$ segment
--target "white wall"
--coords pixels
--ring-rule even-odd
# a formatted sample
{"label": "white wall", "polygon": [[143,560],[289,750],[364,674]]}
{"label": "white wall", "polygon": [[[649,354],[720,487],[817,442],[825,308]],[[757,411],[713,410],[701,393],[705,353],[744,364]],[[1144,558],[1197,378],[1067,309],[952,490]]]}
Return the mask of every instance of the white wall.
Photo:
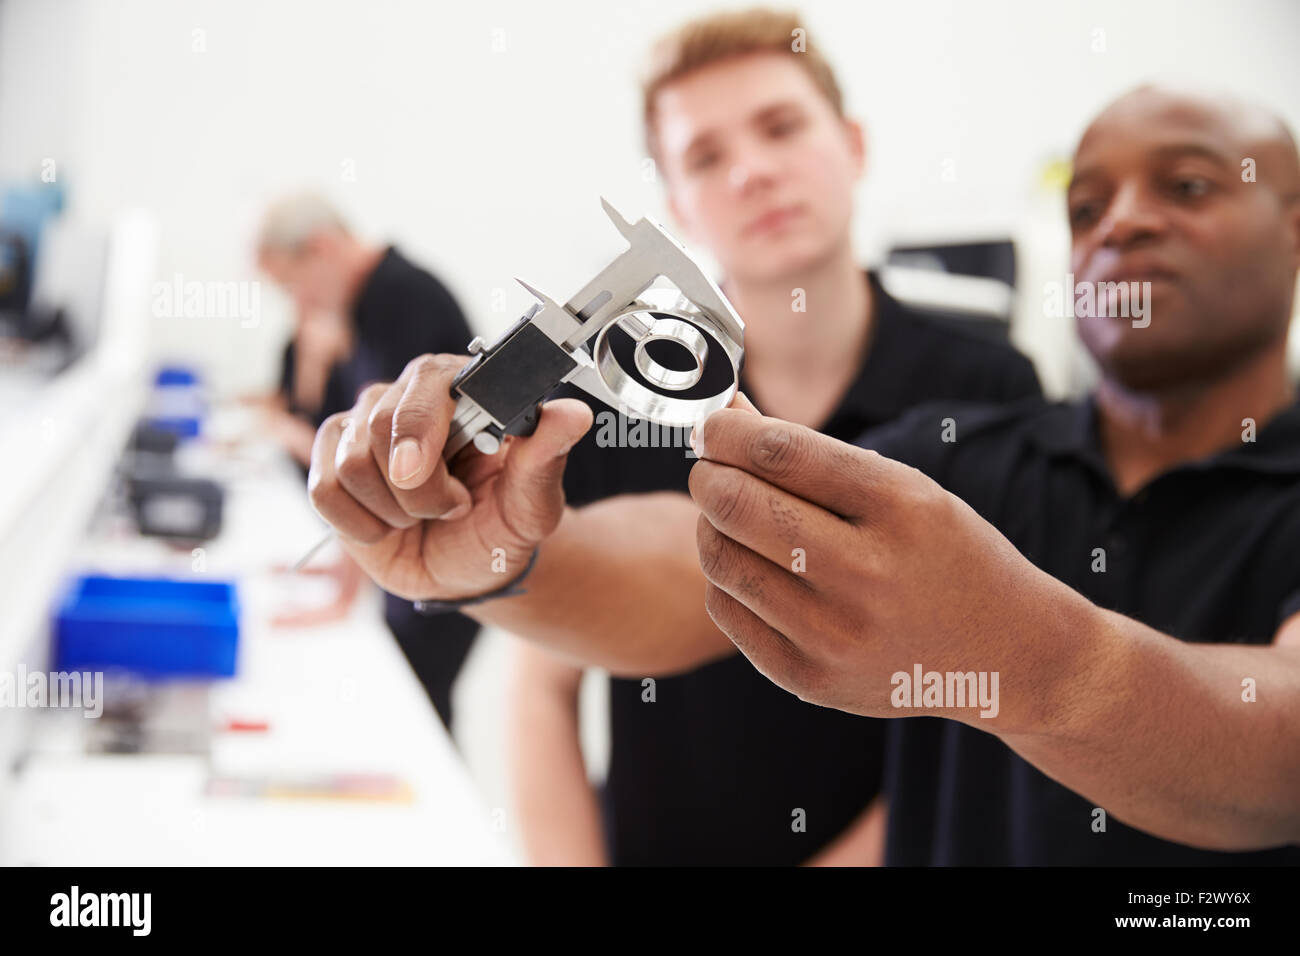
{"label": "white wall", "polygon": [[[518,273],[563,299],[620,248],[595,199],[603,193],[633,217],[646,211],[666,219],[656,184],[644,180],[635,76],[650,37],[708,5],[677,0],[449,3],[439,2],[264,0],[4,0],[0,10],[0,177],[34,176],[47,156],[56,159],[77,216],[100,222],[127,205],[155,211],[161,228],[160,277],[221,281],[253,278],[246,242],[261,204],[281,191],[312,184],[335,198],[369,236],[394,238],[448,280],[482,331],[505,325],[530,299],[509,280]],[[1003,233],[1023,223],[1044,161],[1067,154],[1086,117],[1111,96],[1148,77],[1187,77],[1260,95],[1300,126],[1299,5],[1287,0],[1151,2],[808,2],[798,6],[838,67],[851,108],[868,122],[873,166],[861,193],[859,231],[864,257],[886,236],[961,236]],[[262,295],[266,321],[249,330],[236,319],[156,319],[154,346],[161,353],[185,352],[211,362],[220,383],[238,389],[269,379],[284,326],[281,304]],[[1042,352],[1060,344],[1046,329],[1030,347]],[[955,182],[941,179],[946,160],[954,161]],[[1106,51],[1093,52],[1100,29]],[[343,181],[349,159],[356,179]]]}

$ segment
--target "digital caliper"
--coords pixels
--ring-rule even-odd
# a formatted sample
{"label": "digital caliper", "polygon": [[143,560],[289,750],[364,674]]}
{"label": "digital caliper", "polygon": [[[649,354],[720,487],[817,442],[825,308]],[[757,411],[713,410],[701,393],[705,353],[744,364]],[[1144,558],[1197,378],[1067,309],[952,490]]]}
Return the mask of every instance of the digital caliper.
{"label": "digital caliper", "polygon": [[[563,383],[570,383],[609,405],[662,426],[690,426],[731,402],[738,385],[743,346],[744,325],[721,291],[680,243],[648,216],[630,224],[602,198],[605,212],[630,246],[563,306],[517,279],[539,301],[489,347],[477,336],[468,346],[473,357],[452,382],[452,393],[458,400],[443,456],[449,459],[471,441],[480,452],[494,454],[505,434],[529,433],[536,424],[538,404]],[[729,382],[705,397],[681,397],[700,382],[710,351],[709,339],[726,355],[731,371]],[[670,369],[651,356],[649,348],[655,342],[672,342],[684,349],[689,368]],[[609,334],[619,327],[633,339],[635,373],[619,361]],[[662,277],[676,289],[650,288]]]}

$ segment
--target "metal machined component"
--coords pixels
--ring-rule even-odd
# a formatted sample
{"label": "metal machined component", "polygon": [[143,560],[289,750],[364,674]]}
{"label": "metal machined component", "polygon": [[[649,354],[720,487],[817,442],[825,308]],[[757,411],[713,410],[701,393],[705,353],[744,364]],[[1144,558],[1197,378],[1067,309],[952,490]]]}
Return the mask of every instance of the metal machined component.
{"label": "metal machined component", "polygon": [[[539,301],[489,347],[477,336],[468,349],[474,357],[453,380],[452,393],[458,400],[443,455],[448,459],[472,442],[481,452],[494,454],[505,434],[526,434],[536,426],[538,404],[565,381],[607,404],[663,426],[689,426],[730,403],[737,389],[743,348],[744,325],[724,295],[687,251],[656,222],[647,217],[630,224],[602,198],[603,209],[630,246],[563,305],[517,279]],[[730,366],[730,382],[704,398],[680,394],[698,386],[713,348],[720,349]],[[651,344],[669,342],[683,349],[692,368],[671,369],[650,355]],[[616,327],[632,337],[635,374],[620,363],[609,334]],[[676,289],[652,288],[661,278]]]}

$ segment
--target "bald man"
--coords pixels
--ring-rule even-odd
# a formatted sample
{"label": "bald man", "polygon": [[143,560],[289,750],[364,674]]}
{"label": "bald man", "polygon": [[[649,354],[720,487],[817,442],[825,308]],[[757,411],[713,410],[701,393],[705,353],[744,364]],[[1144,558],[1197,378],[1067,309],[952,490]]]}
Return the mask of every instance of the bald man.
{"label": "bald man", "polygon": [[[1300,169],[1294,140],[1278,119],[1248,104],[1145,87],[1116,101],[1091,124],[1078,145],[1068,199],[1077,305],[1079,334],[1101,369],[1098,391],[1081,403],[1004,411],[932,406],[860,442],[878,455],[740,410],[718,414],[700,429],[707,458],[692,473],[710,614],[765,675],[804,698],[860,714],[917,717],[891,724],[887,863],[908,865],[1300,863],[1300,609],[1300,410],[1284,367],[1300,251]],[[796,542],[808,552],[808,572],[795,578],[782,558]]]}
{"label": "bald man", "polygon": [[[619,673],[649,675],[720,656],[720,631],[768,677],[805,700],[863,715],[900,719],[891,728],[886,862],[901,864],[1135,864],[1300,863],[1300,830],[1300,409],[1283,363],[1300,255],[1300,168],[1293,139],[1278,120],[1251,105],[1145,87],[1115,102],[1089,128],[1078,147],[1069,198],[1074,286],[1069,291],[1081,337],[1101,367],[1101,386],[1081,403],[927,407],[850,445],[741,406],[714,414],[696,430],[695,515],[658,496],[629,496],[581,509],[564,508],[560,482],[566,451],[590,424],[590,412],[569,400],[547,405],[537,432],[496,457],[468,456],[449,472],[439,457],[453,406],[446,392],[461,359],[444,355],[414,362],[395,386],[366,393],[353,413],[371,426],[340,441],[342,421],[326,422],[318,436],[310,486],[315,507],[348,538],[348,549],[381,584],[412,596],[479,597],[502,586],[487,570],[498,547],[516,570],[539,555],[523,595],[483,600],[473,614]],[[683,527],[693,535],[699,563],[686,560]]]}

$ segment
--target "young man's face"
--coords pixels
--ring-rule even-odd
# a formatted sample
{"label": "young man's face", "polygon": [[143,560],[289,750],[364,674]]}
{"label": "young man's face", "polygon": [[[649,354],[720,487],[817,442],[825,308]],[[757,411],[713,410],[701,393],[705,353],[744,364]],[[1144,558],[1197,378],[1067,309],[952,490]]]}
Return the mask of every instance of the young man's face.
{"label": "young man's face", "polygon": [[[1081,338],[1109,378],[1135,389],[1164,388],[1214,379],[1284,336],[1297,265],[1297,214],[1292,192],[1296,181],[1295,158],[1263,117],[1250,117],[1216,103],[1145,89],[1123,98],[1094,121],[1078,146],[1068,203],[1072,240],[1072,270],[1078,282],[1150,282],[1149,325],[1136,327],[1129,316],[1082,315],[1076,320]],[[1243,158],[1257,161],[1256,181],[1243,181]]]}
{"label": "young man's face", "polygon": [[792,55],[762,53],[733,58],[701,68],[662,88],[656,99],[659,160],[666,179],[671,210],[692,240],[709,247],[730,279],[755,282],[779,281],[828,259],[849,242],[853,184],[863,171],[864,153],[861,129],[840,117]]}

